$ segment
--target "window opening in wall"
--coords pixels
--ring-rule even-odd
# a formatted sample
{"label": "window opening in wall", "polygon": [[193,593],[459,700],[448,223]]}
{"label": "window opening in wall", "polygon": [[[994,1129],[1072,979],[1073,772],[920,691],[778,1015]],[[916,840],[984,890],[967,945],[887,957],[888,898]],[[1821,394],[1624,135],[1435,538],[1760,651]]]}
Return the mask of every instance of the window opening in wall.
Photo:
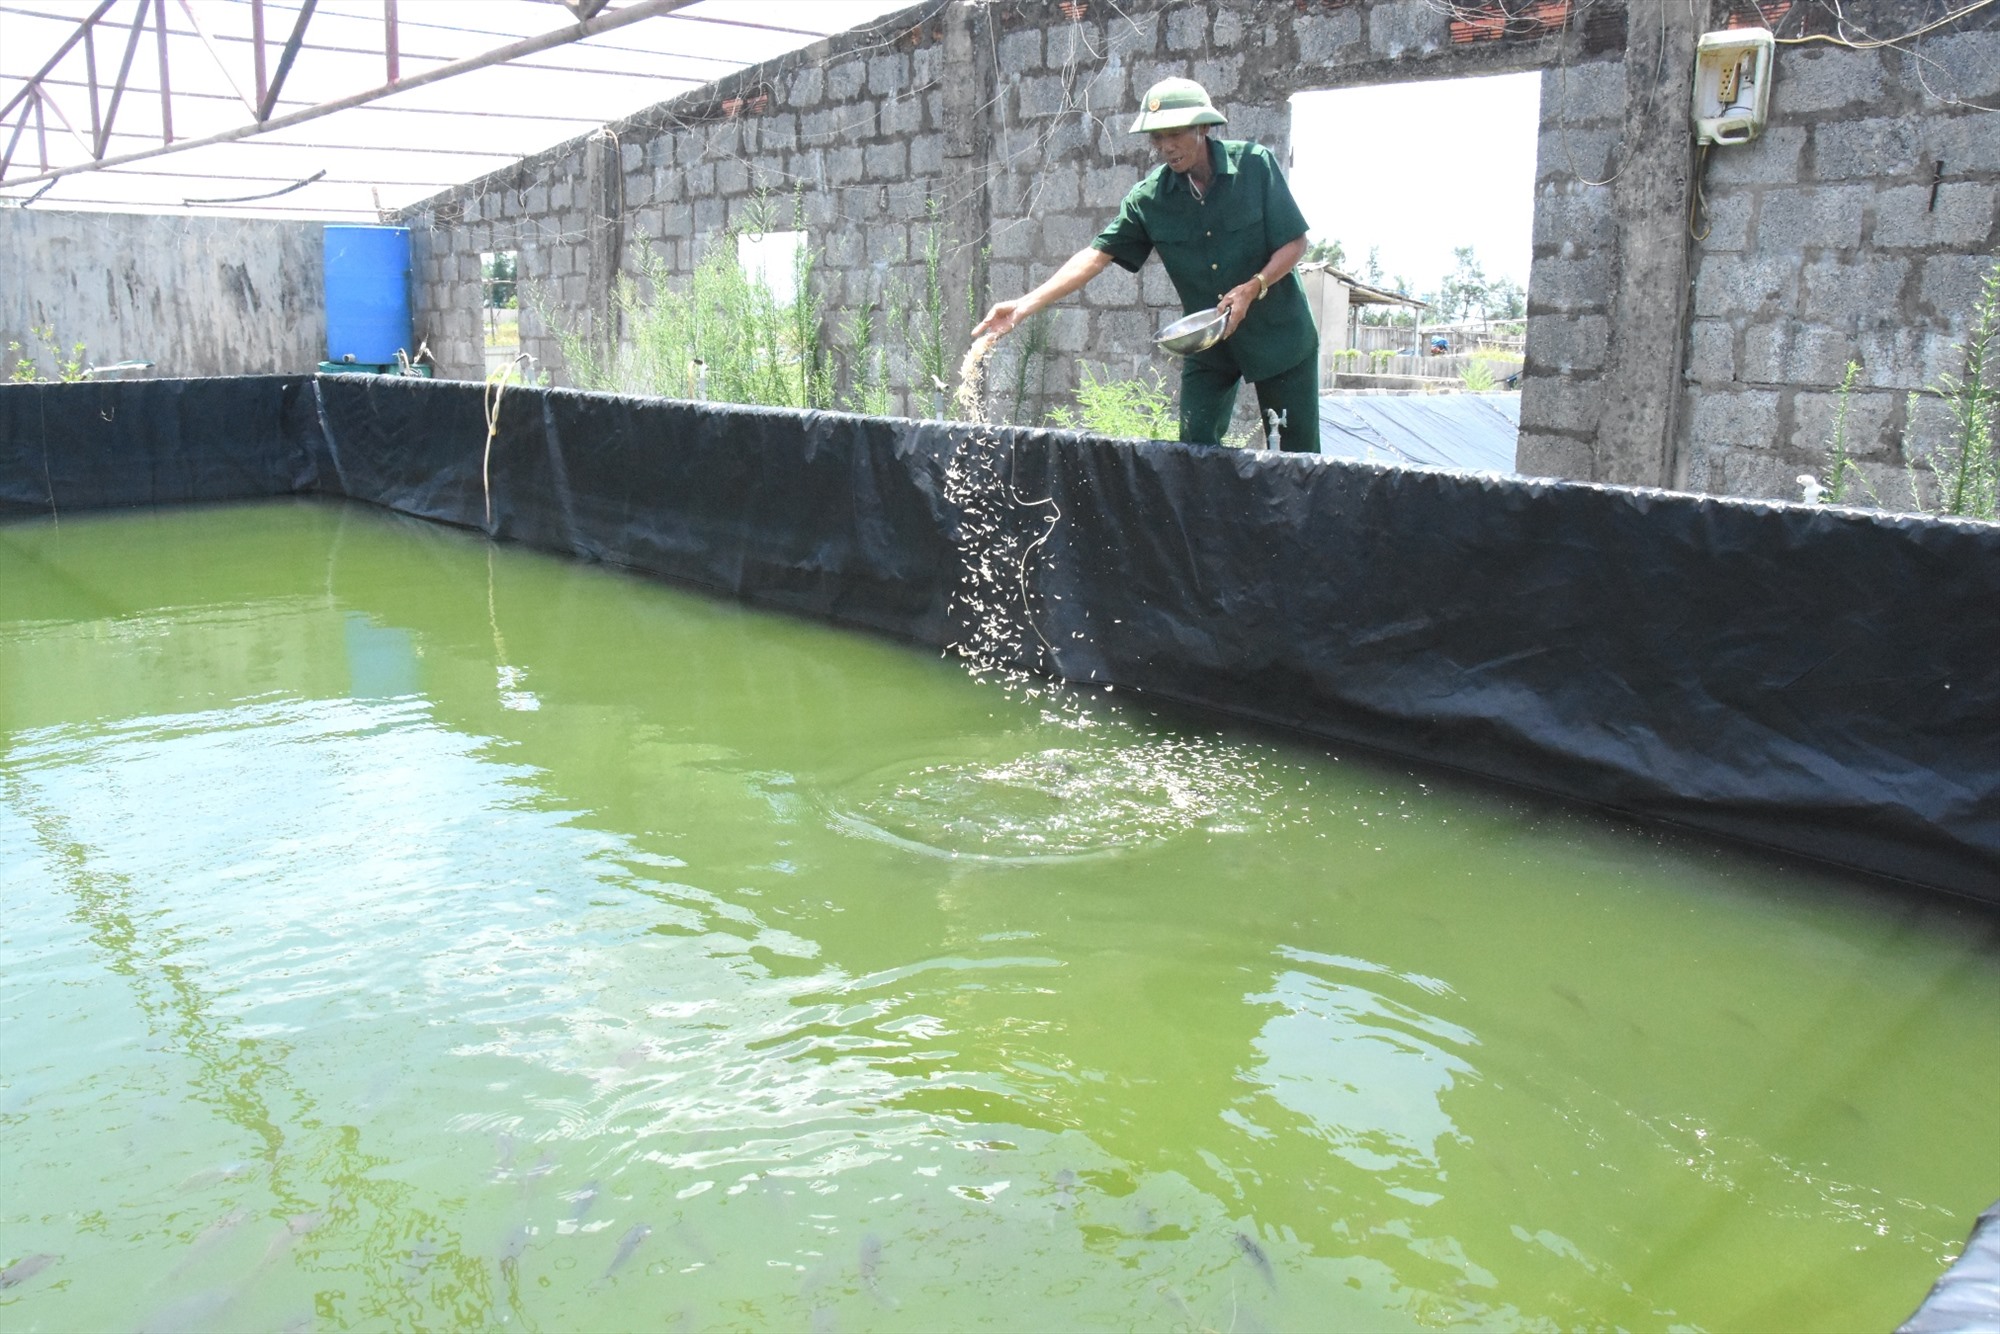
{"label": "window opening in wall", "polygon": [[742,233],[737,237],[738,261],[745,278],[753,283],[761,279],[779,306],[790,305],[796,296],[796,275],[799,258],[807,243],[807,234],[802,231],[774,231],[759,233]]}
{"label": "window opening in wall", "polygon": [[518,251],[498,251],[481,253],[482,287],[481,311],[484,363],[489,375],[514,359],[520,351],[518,284]]}
{"label": "window opening in wall", "polygon": [[[1503,392],[1517,386],[1524,344],[1526,295],[1531,257],[1541,74],[1529,73],[1299,93],[1291,99],[1291,187],[1309,223],[1310,249],[1300,271],[1320,322],[1322,388],[1331,394],[1409,392]],[[1518,396],[1491,404],[1517,422]],[[1491,461],[1425,458],[1410,460],[1492,467]],[[1503,455],[1511,468],[1513,440],[1508,430]]]}

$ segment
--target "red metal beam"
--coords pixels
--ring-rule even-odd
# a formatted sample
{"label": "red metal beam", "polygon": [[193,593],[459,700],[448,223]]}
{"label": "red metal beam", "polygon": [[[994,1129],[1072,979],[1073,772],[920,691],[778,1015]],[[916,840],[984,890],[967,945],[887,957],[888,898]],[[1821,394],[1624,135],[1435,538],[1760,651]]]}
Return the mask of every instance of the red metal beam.
{"label": "red metal beam", "polygon": [[397,0],[384,0],[384,20],[385,26],[384,43],[386,83],[392,86],[399,81],[399,46]]}
{"label": "red metal beam", "polygon": [[285,45],[271,83],[259,103],[255,118],[260,123],[268,120],[303,42],[304,33],[316,7],[317,0],[303,0],[292,31]]}
{"label": "red metal beam", "polygon": [[[370,106],[352,109],[404,116],[442,116],[478,119],[513,119],[547,123],[569,123],[592,126],[603,124],[603,117],[531,110],[480,110],[445,107],[393,107]],[[184,107],[190,102],[233,102],[239,100],[230,94],[215,92],[193,92],[179,88],[174,95],[177,103]],[[52,109],[57,105],[52,95],[54,88],[84,89],[87,85],[75,80],[50,78],[43,81],[43,90],[49,94]],[[703,81],[684,76],[655,76],[658,82],[679,82],[700,85]],[[401,152],[405,146],[398,144],[396,149]]]}
{"label": "red metal beam", "polygon": [[[0,179],[0,184],[12,186],[56,179],[81,172],[122,165],[160,155],[249,138],[290,127],[475,70],[486,68],[637,23],[690,5],[697,0],[638,0],[591,20],[555,30],[471,58],[432,68],[396,85],[367,90],[295,112],[199,138],[90,162],[51,169],[45,165],[38,174],[11,180]],[[277,88],[266,89],[266,102],[274,101]],[[317,0],[305,0],[306,13]],[[143,21],[144,8],[134,26]]]}
{"label": "red metal beam", "polygon": [[255,93],[257,106],[264,106],[268,88],[266,67],[263,0],[251,0],[252,36],[254,47]]}
{"label": "red metal beam", "polygon": [[87,153],[91,151],[92,146],[62,112],[58,103],[49,95],[47,81],[38,92],[37,105],[44,108],[53,115]]}
{"label": "red metal beam", "polygon": [[177,0],[181,9],[196,35],[202,42],[225,82],[254,117],[257,104],[243,94],[223,57],[220,49],[201,22],[192,4],[187,0]]}
{"label": "red metal beam", "polygon": [[[37,72],[31,76],[22,90],[0,106],[0,120],[30,96],[43,77],[50,73],[68,52],[89,32],[90,28],[112,8],[116,0],[102,0],[95,10],[81,21],[77,29],[71,33]],[[146,0],[141,0],[142,7]]]}
{"label": "red metal beam", "polygon": [[162,145],[169,145],[173,142],[166,20],[166,0],[154,0],[160,87],[162,124]]}
{"label": "red metal beam", "polygon": [[101,161],[106,153],[113,126],[136,54],[137,46],[144,33],[146,6],[145,0],[140,0],[133,21],[118,76],[95,148],[94,159]]}
{"label": "red metal beam", "polygon": [[[500,30],[414,21],[402,15],[398,0],[398,54],[416,60],[446,62],[463,57],[451,53],[402,51],[400,35],[417,30],[469,35],[490,35],[518,41],[517,35]],[[726,72],[743,68],[743,60],[678,51],[657,54],[608,45],[605,50],[643,57],[726,67]],[[539,61],[525,68],[544,69],[612,77],[655,78],[653,69],[621,69],[598,65],[553,64]],[[384,53],[380,42],[356,45],[326,39],[318,34],[308,44],[312,53],[334,53],[379,57]],[[233,45],[254,48],[254,21],[252,34],[215,31],[205,23],[196,24],[195,31],[224,52]],[[14,8],[10,0],[0,0],[0,12],[68,22],[71,16]],[[230,0],[175,0],[199,18],[205,4],[222,4]],[[719,21],[699,15],[680,15],[676,22],[713,24]],[[767,26],[731,23],[724,26]],[[44,81],[60,83],[52,74]],[[253,96],[248,103],[254,106],[257,99]],[[776,31],[795,31],[788,29],[770,29]],[[111,26],[108,21],[99,26]]]}
{"label": "red metal beam", "polygon": [[4,154],[0,154],[0,177],[3,177],[26,127],[29,111],[28,106],[23,106]]}
{"label": "red metal beam", "polygon": [[93,158],[101,155],[98,145],[101,143],[102,122],[99,95],[99,84],[95,58],[93,28],[85,27],[84,38],[92,130],[90,152]]}

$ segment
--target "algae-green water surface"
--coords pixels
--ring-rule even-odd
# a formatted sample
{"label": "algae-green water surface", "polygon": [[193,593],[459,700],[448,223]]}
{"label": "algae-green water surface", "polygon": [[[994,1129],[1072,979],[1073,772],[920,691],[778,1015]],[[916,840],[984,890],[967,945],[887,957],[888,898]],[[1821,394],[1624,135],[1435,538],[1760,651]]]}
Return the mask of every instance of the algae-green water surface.
{"label": "algae-green water surface", "polygon": [[1034,700],[974,681],[934,653],[764,613],[357,506],[279,503],[0,525],[0,1264],[6,1329],[872,1329],[1885,1328],[1910,1311],[2000,1185],[2000,953],[1990,912],[1865,885],[1367,759],[1152,712],[1121,694]]}

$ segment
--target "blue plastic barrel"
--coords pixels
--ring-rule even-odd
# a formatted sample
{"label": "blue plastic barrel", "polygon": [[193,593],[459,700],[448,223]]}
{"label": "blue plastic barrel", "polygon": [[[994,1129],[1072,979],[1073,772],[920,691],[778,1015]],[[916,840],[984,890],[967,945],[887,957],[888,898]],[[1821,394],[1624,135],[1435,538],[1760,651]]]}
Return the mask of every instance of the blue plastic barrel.
{"label": "blue plastic barrel", "polygon": [[414,351],[410,290],[410,230],[404,227],[329,225],[324,228],[324,288],[329,362],[395,363],[397,350]]}

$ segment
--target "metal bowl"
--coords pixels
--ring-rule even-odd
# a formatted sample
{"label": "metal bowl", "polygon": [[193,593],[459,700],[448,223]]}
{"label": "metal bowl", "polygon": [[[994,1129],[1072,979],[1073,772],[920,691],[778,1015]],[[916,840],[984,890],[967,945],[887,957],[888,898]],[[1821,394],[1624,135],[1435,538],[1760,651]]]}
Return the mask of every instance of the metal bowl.
{"label": "metal bowl", "polygon": [[1222,339],[1226,328],[1227,316],[1218,308],[1210,308],[1187,315],[1165,327],[1156,337],[1156,345],[1172,355],[1184,357],[1206,350]]}

